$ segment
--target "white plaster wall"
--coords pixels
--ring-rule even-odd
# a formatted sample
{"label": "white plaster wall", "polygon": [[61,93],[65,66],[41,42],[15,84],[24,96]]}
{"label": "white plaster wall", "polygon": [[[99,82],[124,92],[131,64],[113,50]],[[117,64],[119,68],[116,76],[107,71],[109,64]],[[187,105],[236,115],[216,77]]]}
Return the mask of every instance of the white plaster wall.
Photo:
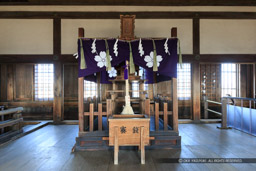
{"label": "white plaster wall", "polygon": [[62,54],[72,54],[76,52],[77,50],[78,27],[83,27],[85,30],[85,37],[93,38],[94,37],[99,37],[97,38],[104,37],[118,37],[120,34],[120,20],[118,19],[81,19],[65,19],[61,21],[62,25],[61,26],[62,33],[61,34],[61,43],[62,47],[61,50]]}
{"label": "white plaster wall", "polygon": [[256,20],[208,20],[200,20],[200,50],[201,54],[256,54]]}
{"label": "white plaster wall", "polygon": [[53,21],[50,19],[0,19],[0,54],[53,54]]}
{"label": "white plaster wall", "polygon": [[[62,22],[62,54],[71,54],[77,52],[77,47],[78,27],[85,27],[85,37],[118,37],[120,34],[120,19],[104,19],[106,20],[98,19],[82,19],[84,20],[79,19],[75,20],[65,19]],[[178,27],[178,36],[181,40],[182,54],[192,54],[192,20],[188,19],[183,19],[179,20],[173,19],[135,19],[135,35],[138,37],[170,37],[170,32],[171,27]]]}
{"label": "white plaster wall", "polygon": [[135,24],[135,35],[138,37],[162,37],[166,38],[171,36],[171,28],[173,27],[177,27],[177,35],[180,40],[181,48],[183,54],[191,54],[193,53],[192,48],[193,39],[192,32],[192,20],[190,19],[136,19]]}

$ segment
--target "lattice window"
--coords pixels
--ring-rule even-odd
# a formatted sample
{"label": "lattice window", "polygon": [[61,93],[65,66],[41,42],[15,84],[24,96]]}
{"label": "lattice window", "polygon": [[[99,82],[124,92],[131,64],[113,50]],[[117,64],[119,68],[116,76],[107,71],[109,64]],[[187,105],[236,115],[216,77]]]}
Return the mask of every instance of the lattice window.
{"label": "lattice window", "polygon": [[84,84],[84,98],[88,98],[89,97],[93,98],[95,95],[96,99],[98,97],[97,84],[97,83],[90,81],[86,81],[85,79]]}
{"label": "lattice window", "polygon": [[54,95],[53,91],[54,81],[54,68],[53,64],[36,64],[35,67],[35,100],[38,101],[46,101],[53,100]]}
{"label": "lattice window", "polygon": [[206,97],[210,100],[216,101],[220,101],[220,94],[221,90],[220,88],[221,72],[220,74],[221,65],[219,64],[202,64],[200,65],[201,89],[201,98],[203,101],[205,96]]}
{"label": "lattice window", "polygon": [[133,92],[132,93],[132,97],[137,98],[139,97],[139,82],[135,81],[137,82],[132,82],[132,84],[131,84]]}
{"label": "lattice window", "polygon": [[178,98],[181,99],[187,100],[191,98],[191,65],[188,63],[183,63],[181,69],[180,64],[177,64],[177,84],[178,94]]}
{"label": "lattice window", "polygon": [[222,97],[229,95],[233,96],[231,97],[236,97],[238,92],[237,79],[237,68],[238,68],[237,64],[221,64],[221,93]]}

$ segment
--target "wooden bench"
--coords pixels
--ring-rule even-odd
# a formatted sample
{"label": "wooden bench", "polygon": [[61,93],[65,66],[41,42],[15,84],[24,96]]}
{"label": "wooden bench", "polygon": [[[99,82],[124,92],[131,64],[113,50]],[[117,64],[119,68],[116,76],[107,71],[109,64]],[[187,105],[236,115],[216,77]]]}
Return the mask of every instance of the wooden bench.
{"label": "wooden bench", "polygon": [[119,146],[138,146],[141,151],[141,164],[145,164],[145,146],[149,145],[150,143],[150,139],[154,139],[149,137],[149,131],[150,119],[145,115],[113,115],[108,119],[109,123],[109,144],[110,146],[114,146],[114,164],[118,164],[118,158]]}

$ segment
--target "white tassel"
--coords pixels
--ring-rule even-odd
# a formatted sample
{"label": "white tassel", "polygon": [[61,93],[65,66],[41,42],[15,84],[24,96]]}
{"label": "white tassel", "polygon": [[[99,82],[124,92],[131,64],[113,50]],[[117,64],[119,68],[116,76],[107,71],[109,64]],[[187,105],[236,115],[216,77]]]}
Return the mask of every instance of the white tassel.
{"label": "white tassel", "polygon": [[78,57],[78,52],[77,52],[72,55],[77,59]]}
{"label": "white tassel", "polygon": [[117,38],[113,48],[116,58],[118,55],[118,46],[117,42],[118,44],[118,40]]}
{"label": "white tassel", "polygon": [[168,47],[168,38],[167,38],[164,45],[165,50],[165,54],[166,53],[170,55],[170,53]]}
{"label": "white tassel", "polygon": [[92,51],[90,52],[95,53],[96,53],[96,39],[94,39],[94,40],[91,47]]}
{"label": "white tassel", "polygon": [[144,52],[141,40],[140,38],[138,49],[141,57],[144,55]]}

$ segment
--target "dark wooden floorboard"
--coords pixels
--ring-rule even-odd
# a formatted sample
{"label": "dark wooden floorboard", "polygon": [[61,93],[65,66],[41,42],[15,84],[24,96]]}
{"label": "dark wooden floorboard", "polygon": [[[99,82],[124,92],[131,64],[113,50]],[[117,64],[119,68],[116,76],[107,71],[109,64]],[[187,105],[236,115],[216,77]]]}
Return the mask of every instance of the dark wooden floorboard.
{"label": "dark wooden floorboard", "polygon": [[133,150],[120,150],[119,155],[119,165],[113,165],[113,151],[88,151],[71,153],[71,149],[75,143],[75,139],[78,134],[78,125],[49,125],[7,144],[0,146],[0,170],[17,170],[21,171],[46,170],[75,170],[79,171],[86,170],[98,170],[102,171],[115,170],[129,171],[146,170],[196,170],[215,170],[256,170],[256,164],[237,164],[233,163],[219,164],[185,164],[162,162],[164,159],[175,158],[256,158],[256,137],[244,133],[234,129],[222,130],[216,128],[217,124],[179,124],[180,135],[182,136],[182,149],[164,150],[146,150],[146,165],[140,165],[140,152]]}

